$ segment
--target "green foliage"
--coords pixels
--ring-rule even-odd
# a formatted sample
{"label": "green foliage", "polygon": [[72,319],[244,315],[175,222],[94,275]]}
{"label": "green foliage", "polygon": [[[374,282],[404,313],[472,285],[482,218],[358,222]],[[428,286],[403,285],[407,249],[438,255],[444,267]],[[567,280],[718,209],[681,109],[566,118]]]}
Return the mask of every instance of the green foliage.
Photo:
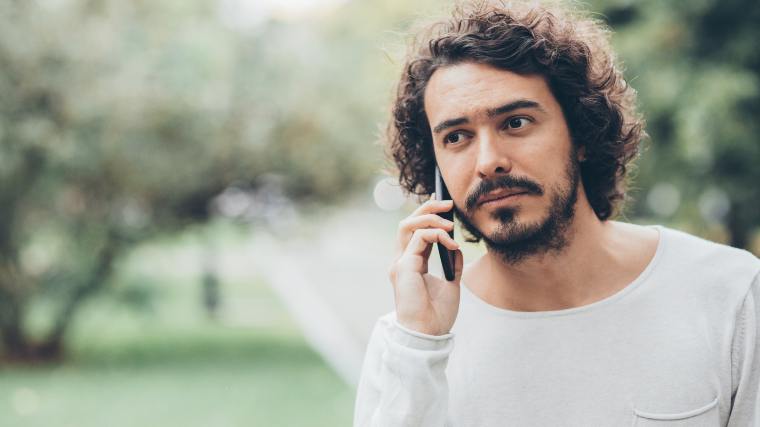
{"label": "green foliage", "polygon": [[[273,175],[279,175],[283,193],[299,203],[340,201],[354,189],[364,188],[380,164],[380,151],[374,144],[375,128],[366,125],[376,119],[379,108],[358,89],[371,75],[362,58],[374,54],[365,43],[350,39],[333,48],[333,37],[316,21],[309,23],[264,22],[256,31],[237,31],[225,26],[218,13],[218,2],[210,0],[155,2],[69,0],[65,1],[0,2],[0,152],[0,330],[4,351],[23,358],[59,355],[63,333],[80,303],[101,288],[111,277],[113,264],[136,244],[211,218],[214,198],[232,186],[254,191]],[[39,300],[56,301],[58,308],[49,309],[55,325],[37,351],[26,336],[25,314]]]}
{"label": "green foliage", "polygon": [[[752,233],[759,223],[760,177],[760,124],[757,119],[760,115],[760,53],[752,44],[760,38],[760,4],[747,0],[706,0],[697,2],[682,1],[670,2],[645,1],[641,2],[607,1],[593,4],[615,29],[614,41],[627,67],[627,75],[632,85],[638,90],[642,109],[647,119],[651,142],[641,160],[636,186],[647,189],[659,182],[673,183],[681,192],[680,208],[667,219],[689,225],[693,228],[724,227],[732,246],[749,247]],[[632,211],[634,216],[651,216],[652,212],[642,194]]]}

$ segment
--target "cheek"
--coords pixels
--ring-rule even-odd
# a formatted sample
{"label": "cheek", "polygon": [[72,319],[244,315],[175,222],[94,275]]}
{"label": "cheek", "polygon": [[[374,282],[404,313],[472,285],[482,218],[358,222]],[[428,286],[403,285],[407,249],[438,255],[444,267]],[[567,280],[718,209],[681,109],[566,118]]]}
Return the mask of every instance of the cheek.
{"label": "cheek", "polygon": [[475,165],[468,158],[465,154],[456,156],[450,155],[439,157],[439,165],[443,174],[443,178],[450,193],[457,206],[464,207],[464,201],[470,189],[472,173],[474,171]]}
{"label": "cheek", "polygon": [[571,143],[567,134],[560,129],[553,129],[538,134],[530,141],[525,145],[525,149],[521,151],[520,156],[521,162],[520,166],[523,172],[537,181],[544,186],[564,179],[564,174],[560,172],[565,170],[568,160],[568,156],[571,151]]}

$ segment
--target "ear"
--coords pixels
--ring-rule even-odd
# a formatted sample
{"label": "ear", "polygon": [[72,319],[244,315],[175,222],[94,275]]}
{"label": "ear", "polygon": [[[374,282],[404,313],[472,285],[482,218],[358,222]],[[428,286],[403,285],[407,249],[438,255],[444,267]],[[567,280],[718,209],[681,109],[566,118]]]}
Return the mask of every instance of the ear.
{"label": "ear", "polygon": [[577,158],[578,162],[584,162],[586,159],[586,148],[585,146],[581,146],[577,151]]}

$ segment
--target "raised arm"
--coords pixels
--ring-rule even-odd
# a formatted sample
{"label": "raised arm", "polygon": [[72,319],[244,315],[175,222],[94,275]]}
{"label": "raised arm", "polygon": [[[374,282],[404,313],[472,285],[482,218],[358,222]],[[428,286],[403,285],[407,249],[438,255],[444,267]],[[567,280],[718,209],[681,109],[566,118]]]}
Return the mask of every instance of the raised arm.
{"label": "raised arm", "polygon": [[[446,232],[453,227],[453,223],[435,214],[453,209],[453,203],[430,200],[401,222],[398,229],[397,257],[389,271],[390,280],[393,285],[396,311],[380,318],[373,331],[367,350],[357,395],[354,423],[355,427],[398,427],[403,426],[426,427],[445,427],[447,414],[448,388],[445,370],[453,344],[453,336],[450,332],[458,312],[463,261],[458,245]],[[427,266],[433,243],[440,243],[450,250],[456,250],[455,276],[452,282],[429,274]]]}
{"label": "raised arm", "polygon": [[354,418],[354,427],[397,427],[404,426],[427,427],[447,427],[448,385],[445,370],[454,342],[453,333],[440,336],[427,335],[410,330],[397,323],[395,312],[379,318],[375,326],[366,353],[356,398]]}

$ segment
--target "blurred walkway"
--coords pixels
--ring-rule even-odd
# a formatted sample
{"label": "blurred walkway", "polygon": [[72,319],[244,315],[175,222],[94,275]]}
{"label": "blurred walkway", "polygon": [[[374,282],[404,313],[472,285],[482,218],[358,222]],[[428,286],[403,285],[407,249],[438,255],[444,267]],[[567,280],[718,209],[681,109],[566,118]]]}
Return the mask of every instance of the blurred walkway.
{"label": "blurred walkway", "polygon": [[387,277],[387,270],[393,257],[396,228],[399,220],[405,215],[401,212],[383,212],[372,203],[357,203],[332,213],[316,223],[298,225],[299,234],[289,233],[287,237],[276,237],[270,234],[254,233],[253,252],[253,265],[278,294],[302,329],[307,340],[343,378],[349,384],[356,385],[367,341],[375,321],[379,316],[393,310],[393,292]]}

